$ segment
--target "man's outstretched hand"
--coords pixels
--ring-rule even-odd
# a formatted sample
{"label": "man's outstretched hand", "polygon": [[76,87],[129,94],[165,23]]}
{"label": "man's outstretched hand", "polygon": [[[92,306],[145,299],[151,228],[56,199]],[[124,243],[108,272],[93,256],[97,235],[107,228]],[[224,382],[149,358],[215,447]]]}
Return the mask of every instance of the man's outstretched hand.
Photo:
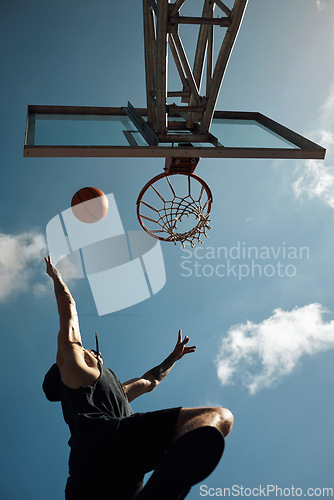
{"label": "man's outstretched hand", "polygon": [[181,330],[179,330],[178,335],[178,340],[176,345],[172,354],[176,361],[180,359],[186,354],[190,353],[195,352],[196,348],[196,346],[186,346],[186,345],[189,341],[189,337],[187,336],[186,335],[182,341],[182,334]]}
{"label": "man's outstretched hand", "polygon": [[46,258],[44,258],[46,265],[46,272],[52,279],[58,277],[59,277],[59,273],[57,269],[53,265],[51,261],[51,257],[49,256]]}

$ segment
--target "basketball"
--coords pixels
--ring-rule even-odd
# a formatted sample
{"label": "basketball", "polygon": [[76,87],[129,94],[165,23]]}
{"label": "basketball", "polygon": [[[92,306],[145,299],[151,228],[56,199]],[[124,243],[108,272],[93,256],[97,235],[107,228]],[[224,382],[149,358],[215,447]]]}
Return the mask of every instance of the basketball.
{"label": "basketball", "polygon": [[71,204],[72,211],[75,217],[80,221],[88,224],[95,223],[104,218],[108,211],[109,205],[108,198],[100,189],[93,187],[84,187],[75,193],[72,199]]}

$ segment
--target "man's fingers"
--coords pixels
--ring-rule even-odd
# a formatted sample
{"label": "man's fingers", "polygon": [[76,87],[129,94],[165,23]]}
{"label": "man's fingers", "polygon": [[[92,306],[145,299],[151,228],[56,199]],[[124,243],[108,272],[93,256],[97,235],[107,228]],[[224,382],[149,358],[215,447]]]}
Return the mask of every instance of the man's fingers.
{"label": "man's fingers", "polygon": [[188,341],[189,343],[189,338],[190,337],[186,336],[183,341],[182,344],[185,345]]}
{"label": "man's fingers", "polygon": [[182,332],[180,329],[178,332],[178,342],[179,344],[182,340]]}
{"label": "man's fingers", "polygon": [[49,257],[44,257],[44,258],[46,265],[46,272],[51,278],[55,273],[55,269],[53,265],[52,264],[50,255],[47,256]]}

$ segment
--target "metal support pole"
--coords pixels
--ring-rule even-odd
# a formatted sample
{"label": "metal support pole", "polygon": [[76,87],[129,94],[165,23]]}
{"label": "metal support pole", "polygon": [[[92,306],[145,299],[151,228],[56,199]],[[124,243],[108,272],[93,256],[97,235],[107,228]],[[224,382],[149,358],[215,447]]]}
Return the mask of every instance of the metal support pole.
{"label": "metal support pole", "polygon": [[158,135],[165,135],[167,130],[167,111],[166,107],[167,93],[167,52],[168,30],[168,13],[169,5],[168,0],[159,0],[158,3],[157,30],[157,54],[156,77],[156,88],[157,130]]}
{"label": "metal support pole", "polygon": [[218,96],[229,58],[240,27],[248,0],[236,0],[232,12],[232,22],[225,36],[217,59],[216,64],[211,82],[209,91],[207,95],[206,108],[204,112],[201,127],[201,133],[207,133],[210,128]]}
{"label": "metal support pole", "polygon": [[156,91],[155,93],[156,85],[156,49],[155,30],[154,17],[151,5],[150,0],[143,0],[144,28],[144,37],[145,59],[146,81],[146,95],[148,115],[148,121],[152,128],[156,131],[156,111],[155,107]]}

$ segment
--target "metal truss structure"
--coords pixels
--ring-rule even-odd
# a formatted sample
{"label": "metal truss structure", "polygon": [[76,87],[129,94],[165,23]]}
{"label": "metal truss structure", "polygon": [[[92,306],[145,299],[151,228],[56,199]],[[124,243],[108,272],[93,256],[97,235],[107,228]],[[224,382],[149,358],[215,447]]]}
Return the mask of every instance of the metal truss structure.
{"label": "metal truss structure", "polygon": [[[43,106],[38,105],[28,106],[24,156],[37,157],[147,157],[177,158],[269,158],[324,159],[325,149],[258,112],[226,111],[215,111],[218,95],[231,53],[241,24],[248,0],[167,0],[143,0],[144,28],[144,40],[147,108],[134,108],[129,101],[125,107]],[[192,25],[198,28],[197,37],[184,37],[185,25]],[[202,15],[197,17],[181,15],[189,11],[194,13],[198,7],[202,8]],[[169,88],[171,82],[177,86],[174,76],[179,77],[181,88],[177,90]],[[185,53],[184,42],[192,52]],[[170,56],[171,65],[167,64],[169,52]],[[179,104],[170,103],[175,98]]]}
{"label": "metal truss structure", "polygon": [[[239,30],[248,0],[235,0],[231,10],[222,0],[203,0],[202,17],[189,17],[181,15],[182,6],[195,0],[176,0],[174,4],[166,0],[143,0],[146,80],[148,125],[156,132],[158,142],[182,142],[182,128],[187,131],[187,142],[206,142],[215,144],[216,139],[209,132],[219,92],[231,52]],[[196,51],[192,70],[178,28],[183,24],[199,25]],[[182,90],[168,90],[168,45],[182,84]],[[215,62],[214,59],[214,30],[223,28],[225,32]],[[180,97],[185,105],[167,104],[168,97]],[[170,120],[174,116],[182,117],[183,121]],[[215,17],[215,8],[219,11],[220,17]],[[206,76],[204,85],[202,82],[205,71]]]}

